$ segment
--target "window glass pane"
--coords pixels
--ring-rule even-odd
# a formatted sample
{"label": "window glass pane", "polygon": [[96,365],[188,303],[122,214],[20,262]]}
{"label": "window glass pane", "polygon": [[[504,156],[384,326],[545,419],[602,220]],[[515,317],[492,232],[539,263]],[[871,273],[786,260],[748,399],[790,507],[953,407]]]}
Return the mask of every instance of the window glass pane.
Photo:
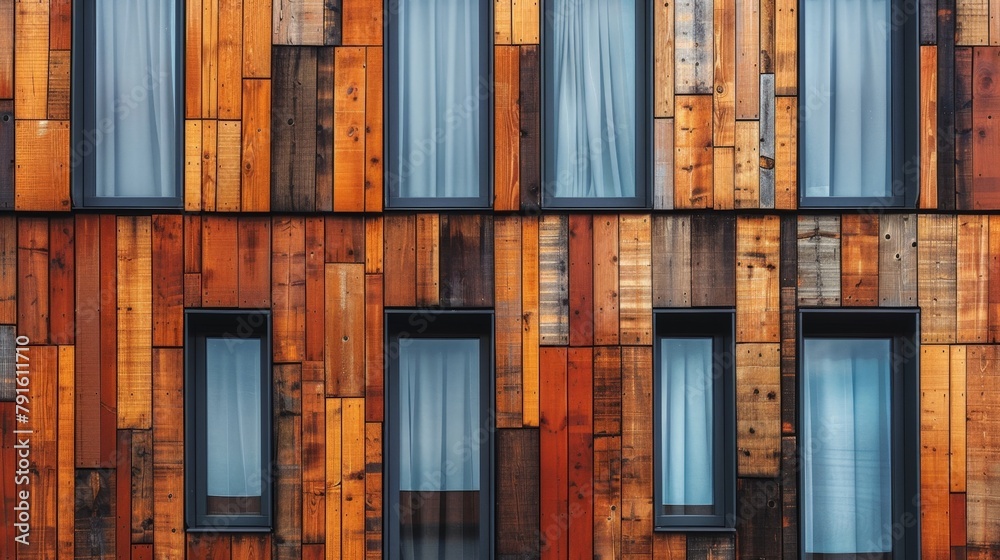
{"label": "window glass pane", "polygon": [[392,108],[392,117],[399,122],[389,180],[391,193],[403,197],[479,197],[482,178],[481,152],[483,137],[482,116],[488,110],[491,86],[483,76],[481,47],[491,37],[481,37],[481,9],[492,8],[491,4],[466,0],[405,0],[398,3],[397,40],[395,45],[396,95],[398,106]]}
{"label": "window glass pane", "polygon": [[802,516],[804,524],[804,552],[813,554],[886,553],[892,550],[892,498],[890,366],[891,339],[824,339],[810,338],[804,340],[802,395]]}
{"label": "window glass pane", "polygon": [[252,338],[248,339],[209,337],[206,341],[206,420],[207,442],[206,449],[208,514],[260,514],[261,477],[261,340]]}
{"label": "window glass pane", "polygon": [[176,4],[174,0],[96,0],[93,110],[92,129],[83,133],[94,153],[96,196],[101,197],[177,197],[177,148],[179,105],[177,76],[175,72],[178,53]]}
{"label": "window glass pane", "polygon": [[870,197],[891,195],[891,92],[889,0],[805,0],[802,38],[804,86],[800,103],[800,117],[803,129],[805,197]]}
{"label": "window glass pane", "polygon": [[661,340],[662,371],[661,418],[663,439],[661,450],[663,500],[666,514],[712,514],[714,501],[713,426],[713,364],[712,360],[713,338],[665,338]]}
{"label": "window glass pane", "polygon": [[630,197],[636,195],[636,88],[642,85],[636,83],[636,0],[550,0],[546,16],[547,35],[545,47],[547,91],[546,124],[546,187],[555,197]]}

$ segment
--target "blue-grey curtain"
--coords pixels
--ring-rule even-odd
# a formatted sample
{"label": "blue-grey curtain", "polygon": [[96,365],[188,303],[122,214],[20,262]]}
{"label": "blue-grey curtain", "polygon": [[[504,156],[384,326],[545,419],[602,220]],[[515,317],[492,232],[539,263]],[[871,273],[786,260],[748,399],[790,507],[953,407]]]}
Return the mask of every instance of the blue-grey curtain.
{"label": "blue-grey curtain", "polygon": [[713,392],[712,338],[665,338],[661,340],[662,378],[661,382],[662,472],[663,505],[676,506],[708,506],[714,503],[713,462]]}
{"label": "blue-grey curtain", "polygon": [[887,339],[810,339],[804,340],[802,380],[802,493],[803,550],[807,553],[879,553],[891,551],[892,508],[891,413],[891,342]]}
{"label": "blue-grey curtain", "polygon": [[635,0],[551,0],[546,15],[549,34],[544,48],[552,50],[545,58],[552,66],[545,71],[551,106],[546,107],[547,158],[551,158],[547,189],[555,197],[630,197],[636,193],[636,87],[645,87],[636,83],[636,55],[635,42],[637,9]]}
{"label": "blue-grey curtain", "polygon": [[208,496],[229,497],[261,497],[261,341],[257,339],[219,338],[206,338],[206,374],[207,490]]}
{"label": "blue-grey curtain", "polygon": [[397,184],[400,197],[474,197],[480,195],[481,167],[489,163],[481,161],[481,147],[484,140],[480,115],[490,107],[491,84],[481,81],[480,42],[492,38],[480,36],[481,9],[492,10],[492,3],[465,0],[406,0],[398,3],[398,40],[394,48],[398,63],[397,106],[392,108],[393,118],[398,119],[398,137],[388,140],[395,143],[393,160],[390,165],[390,184]]}
{"label": "blue-grey curtain", "polygon": [[890,0],[804,0],[804,23],[801,36],[804,81],[799,103],[803,129],[804,163],[803,167],[805,195],[811,197],[857,197],[886,196],[891,194],[890,27],[888,23]]}
{"label": "blue-grey curtain", "polygon": [[96,25],[94,121],[97,130],[89,132],[94,137],[96,195],[106,197],[178,197],[179,181],[177,174],[177,137],[184,132],[177,127],[180,107],[176,70],[179,53],[175,0],[96,0]]}

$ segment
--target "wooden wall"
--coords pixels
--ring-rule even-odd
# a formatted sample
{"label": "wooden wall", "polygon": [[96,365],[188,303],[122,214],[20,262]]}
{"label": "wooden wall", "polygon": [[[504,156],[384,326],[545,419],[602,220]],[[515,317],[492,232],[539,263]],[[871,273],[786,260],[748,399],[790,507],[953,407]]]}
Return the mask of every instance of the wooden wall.
{"label": "wooden wall", "polygon": [[[496,314],[497,553],[500,558],[794,559],[798,557],[795,377],[796,310],[801,307],[920,307],[922,540],[925,559],[1000,558],[1000,475],[994,459],[1000,443],[1000,219],[1000,172],[994,162],[1000,143],[1000,79],[1000,8],[986,0],[921,0],[921,194],[918,210],[905,213],[796,213],[797,9],[796,0],[686,0],[654,3],[655,165],[653,212],[540,213],[538,0],[495,0],[495,199],[493,212],[383,213],[383,5],[377,0],[187,0],[184,211],[164,214],[72,212],[69,201],[68,75],[71,0],[0,0],[0,209],[0,321],[32,339],[33,546],[15,548],[12,528],[13,478],[3,474],[1,558],[380,558],[382,541],[383,319],[385,308],[487,308]],[[275,527],[270,534],[185,534],[183,520],[182,310],[198,307],[272,309],[274,333]],[[678,307],[735,307],[737,325],[738,525],[736,535],[652,532],[652,309]],[[14,468],[13,404],[1,403],[0,473]]]}

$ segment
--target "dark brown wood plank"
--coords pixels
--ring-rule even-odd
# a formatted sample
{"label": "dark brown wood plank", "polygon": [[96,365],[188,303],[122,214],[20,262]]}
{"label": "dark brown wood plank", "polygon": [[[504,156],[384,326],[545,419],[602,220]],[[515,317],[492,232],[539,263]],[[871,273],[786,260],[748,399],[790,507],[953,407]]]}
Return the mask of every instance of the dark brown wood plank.
{"label": "dark brown wood plank", "polygon": [[691,305],[695,307],[712,306],[734,306],[736,298],[735,279],[736,224],[734,216],[717,214],[697,214],[691,216],[691,282],[692,286]]}
{"label": "dark brown wood plank", "polygon": [[[973,138],[972,47],[956,47],[954,53],[954,88],[955,126],[954,135],[947,139],[955,144],[954,158],[955,174],[956,208],[962,210],[971,210],[973,206]],[[939,79],[939,88],[950,86],[945,82]],[[942,163],[949,163],[946,159],[939,156],[938,161]]]}
{"label": "dark brown wood plank", "polygon": [[574,214],[569,217],[569,273],[569,341],[571,346],[591,346],[594,342],[594,326],[593,303],[594,277],[593,256],[594,248],[593,223],[590,215]]}
{"label": "dark brown wood plank", "polygon": [[13,209],[15,200],[14,194],[15,128],[15,124],[12,100],[0,100],[0,209]]}
{"label": "dark brown wood plank", "polygon": [[85,559],[98,559],[115,558],[116,551],[115,530],[116,500],[115,471],[106,469],[77,469],[76,475],[75,518],[75,548],[76,558]]}
{"label": "dark brown wood plank", "polygon": [[742,560],[780,560],[782,556],[782,538],[781,493],[778,481],[773,479],[762,479],[740,478],[737,482],[737,521],[736,526],[739,537],[738,558]]}
{"label": "dark brown wood plank", "polygon": [[540,208],[541,186],[541,139],[540,106],[541,107],[539,45],[522,45],[520,49],[520,125],[521,129],[520,148],[520,161],[521,209],[527,212],[536,211]]}
{"label": "dark brown wood plank", "polygon": [[496,432],[497,474],[496,488],[497,504],[497,537],[496,552],[499,558],[516,558],[520,559],[539,558],[540,552],[536,521],[539,517],[539,429],[500,429]]}
{"label": "dark brown wood plank", "polygon": [[116,521],[116,550],[125,551],[130,551],[131,544],[132,518],[130,514],[132,507],[132,430],[118,430],[118,453],[115,467],[116,485],[115,506],[117,510]]}
{"label": "dark brown wood plank", "polygon": [[[936,15],[922,9],[922,25],[936,26],[937,54],[937,157],[937,191],[938,206],[939,210],[952,210],[956,208],[955,160],[956,152],[955,136],[956,112],[955,16],[956,0],[937,0]],[[934,0],[924,0],[933,5]]]}
{"label": "dark brown wood plank", "polygon": [[324,0],[324,45],[340,45],[342,42],[343,26],[342,16],[343,18],[342,0]]}
{"label": "dark brown wood plank", "polygon": [[494,288],[493,251],[493,222],[491,216],[469,215],[442,215],[440,221],[440,283],[441,305],[445,307],[489,307],[493,305]]}
{"label": "dark brown wood plank", "polygon": [[[302,537],[302,412],[301,367],[298,363],[274,366],[273,392],[274,398],[273,406],[275,443],[274,488],[275,511],[274,516],[274,555],[280,557],[286,552],[298,555]],[[279,544],[283,546],[284,550],[277,548]]]}
{"label": "dark brown wood plank", "polygon": [[316,128],[315,211],[328,212],[333,210],[333,164],[334,75],[335,59],[335,49],[330,47],[317,48],[316,107]]}
{"label": "dark brown wood plank", "polygon": [[357,216],[329,215],[325,217],[325,260],[329,263],[365,263],[365,226],[363,217]]}
{"label": "dark brown wood plank", "polygon": [[[939,24],[937,24],[938,9],[938,0],[920,0],[920,8],[919,6],[920,20],[919,29],[920,43],[927,45],[934,44],[938,41],[937,36]],[[952,34],[951,40],[955,39]]]}
{"label": "dark brown wood plank", "polygon": [[[154,505],[153,484],[153,447],[152,432],[148,430],[134,430],[131,435],[130,442],[130,493],[131,515],[131,542],[138,544],[153,544]],[[118,506],[122,507],[120,499]],[[128,515],[122,515],[126,520]]]}
{"label": "dark brown wood plank", "polygon": [[621,369],[621,349],[617,347],[595,347],[594,352],[594,379],[593,383],[594,417],[593,429],[595,436],[614,435],[621,435],[622,386]]}
{"label": "dark brown wood plank", "polygon": [[622,486],[621,471],[622,453],[620,436],[599,436],[594,439],[594,558],[611,559],[621,558],[621,525],[622,509],[621,498]]}
{"label": "dark brown wood plank", "polygon": [[49,286],[50,340],[51,344],[73,344],[75,339],[75,297],[74,282],[75,278],[74,229],[74,221],[72,217],[53,217],[49,224]]}
{"label": "dark brown wood plank", "polygon": [[177,347],[183,345],[184,278],[183,266],[185,241],[183,227],[183,217],[179,215],[155,215],[152,219],[152,286],[152,312],[153,326],[152,343],[154,347]]}
{"label": "dark brown wood plank", "polygon": [[734,535],[730,534],[714,535],[697,533],[699,534],[690,534],[687,539],[687,560],[734,560],[736,555],[734,539]]}
{"label": "dark brown wood plank", "polygon": [[414,306],[416,301],[416,261],[415,257],[416,231],[416,221],[414,215],[398,215],[394,214],[384,217],[384,250],[385,306]]}
{"label": "dark brown wood plank", "polygon": [[271,162],[271,209],[275,211],[314,211],[316,203],[317,125],[317,49],[312,47],[292,46],[275,46],[272,53]]}
{"label": "dark brown wood plank", "polygon": [[798,547],[798,524],[799,520],[797,494],[799,467],[798,456],[795,437],[782,437],[781,483],[781,511],[782,527],[781,531],[783,560],[796,560],[800,559]]}

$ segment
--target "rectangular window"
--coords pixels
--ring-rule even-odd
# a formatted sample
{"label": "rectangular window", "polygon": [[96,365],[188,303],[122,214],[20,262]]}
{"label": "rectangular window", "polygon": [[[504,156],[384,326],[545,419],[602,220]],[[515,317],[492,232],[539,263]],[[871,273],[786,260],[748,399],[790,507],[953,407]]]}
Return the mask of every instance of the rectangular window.
{"label": "rectangular window", "polygon": [[656,313],[656,332],[654,389],[657,417],[654,427],[655,452],[654,482],[656,527],[660,529],[729,528],[734,527],[735,487],[735,405],[733,377],[733,313],[728,311],[665,311]]}
{"label": "rectangular window", "polygon": [[651,114],[647,99],[647,27],[652,20],[648,13],[650,4],[633,0],[546,0],[542,42],[544,89],[544,173],[543,204],[547,207],[647,207],[647,187],[648,120]]}
{"label": "rectangular window", "polygon": [[71,166],[76,206],[131,207],[181,207],[181,159],[184,144],[183,111],[183,2],[176,0],[94,0],[80,3],[74,11],[74,26]]}
{"label": "rectangular window", "polygon": [[802,311],[800,387],[801,513],[803,551],[806,558],[872,558],[895,559],[915,558],[919,540],[918,513],[918,442],[919,422],[917,377],[916,314],[912,312],[832,312]]}
{"label": "rectangular window", "polygon": [[801,12],[802,38],[800,111],[802,163],[802,205],[812,207],[912,207],[915,203],[918,184],[919,67],[917,29],[918,17],[902,10],[903,0],[805,0]]}
{"label": "rectangular window", "polygon": [[388,130],[387,178],[388,206],[394,208],[485,208],[490,207],[492,115],[492,4],[465,0],[390,0],[386,57],[388,77],[387,104]]}
{"label": "rectangular window", "polygon": [[388,497],[387,506],[387,548],[390,559],[429,558],[485,560],[492,557],[492,414],[493,391],[492,356],[492,315],[481,313],[432,313],[416,312],[392,312],[387,317],[389,358],[386,415]]}
{"label": "rectangular window", "polygon": [[271,523],[271,491],[268,472],[271,464],[271,395],[270,318],[268,311],[212,311],[188,310],[185,316],[186,341],[185,354],[186,451],[186,512],[188,529],[235,530],[269,530]]}

